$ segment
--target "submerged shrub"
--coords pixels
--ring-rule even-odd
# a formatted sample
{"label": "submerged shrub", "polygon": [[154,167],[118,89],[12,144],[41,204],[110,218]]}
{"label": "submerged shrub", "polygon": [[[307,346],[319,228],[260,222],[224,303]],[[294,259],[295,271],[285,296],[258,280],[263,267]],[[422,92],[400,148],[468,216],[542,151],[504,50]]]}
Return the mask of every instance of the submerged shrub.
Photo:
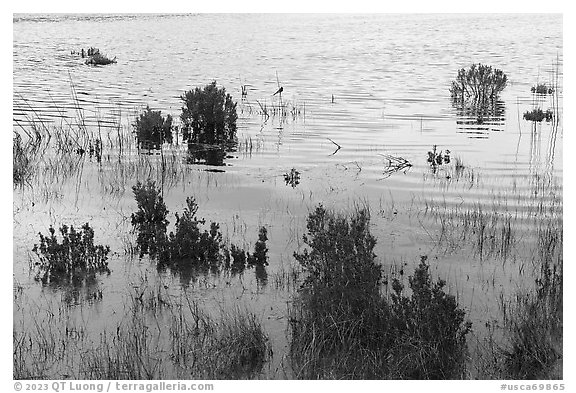
{"label": "submerged shrub", "polygon": [[304,242],[310,248],[294,255],[308,274],[290,313],[292,339],[290,353],[296,376],[300,378],[359,378],[440,379],[457,378],[463,376],[466,351],[466,337],[471,325],[464,322],[465,312],[458,307],[454,297],[445,293],[443,281],[432,283],[424,257],[410,280],[411,296],[404,296],[402,284],[397,280],[393,281],[394,293],[389,300],[381,295],[381,272],[373,252],[376,240],[370,233],[368,211],[359,210],[349,217],[334,214],[319,206],[308,218],[308,234],[304,236]]}
{"label": "submerged shrub", "polygon": [[541,108],[537,108],[530,111],[528,111],[524,113],[523,118],[526,120],[536,122],[543,122],[541,121],[545,120],[548,122],[552,120],[554,115],[552,111],[553,110],[548,109],[545,113]]}
{"label": "submerged shrub", "polygon": [[139,144],[150,143],[159,145],[165,142],[172,143],[173,138],[172,133],[172,117],[168,114],[165,119],[160,112],[162,111],[153,111],[147,106],[145,111],[139,115],[134,126]]}
{"label": "submerged shrub", "polygon": [[[108,57],[101,53],[99,49],[92,47],[87,50],[87,54],[88,58],[85,62],[85,64],[90,65],[107,65],[111,64],[116,63],[116,56],[112,59],[108,58]],[[82,59],[85,55],[84,49],[82,49]]]}
{"label": "submerged shrub", "polygon": [[459,70],[456,80],[452,82],[450,90],[452,98],[464,100],[470,99],[478,103],[484,103],[495,99],[503,90],[507,84],[507,76],[502,70],[493,68],[490,66],[486,65],[480,64],[474,64],[467,70],[463,68]]}
{"label": "submerged shrub", "polygon": [[248,256],[248,264],[251,268],[251,266],[260,266],[260,267],[268,265],[267,259],[267,255],[268,249],[266,243],[268,239],[267,234],[267,230],[264,226],[259,229],[258,241],[254,244],[254,253]]}
{"label": "submerged shrub", "polygon": [[138,235],[137,240],[137,246],[141,257],[145,254],[149,254],[151,258],[157,259],[159,269],[167,267],[181,273],[189,273],[198,269],[209,269],[216,271],[222,267],[229,269],[234,273],[242,272],[246,267],[253,267],[262,268],[267,265],[267,231],[265,227],[260,227],[259,238],[255,245],[253,255],[232,244],[229,250],[223,240],[219,224],[215,222],[211,222],[207,230],[202,227],[207,224],[205,219],[197,217],[198,206],[194,198],[190,197],[186,198],[186,206],[181,214],[176,213],[175,230],[167,234],[168,222],[166,218],[168,211],[161,195],[160,189],[156,189],[155,182],[149,181],[145,184],[138,182],[133,188],[138,207],[138,211],[132,214],[132,224]]}
{"label": "submerged shrub", "polygon": [[307,222],[308,234],[303,236],[304,243],[310,247],[310,252],[307,248],[301,253],[293,253],[296,259],[309,274],[306,284],[313,287],[322,286],[336,286],[357,287],[376,291],[381,276],[380,267],[376,265],[373,250],[377,240],[369,233],[369,213],[365,210],[360,210],[349,219],[345,216],[339,216],[327,211],[321,204],[309,216]]}
{"label": "submerged shrub", "polygon": [[268,240],[266,227],[260,227],[258,238],[254,246],[254,252],[251,254],[243,249],[233,244],[230,245],[229,249],[224,248],[226,267],[228,269],[233,273],[242,273],[245,269],[255,267],[257,277],[262,278],[267,275],[264,267],[268,265],[267,248],[266,241]]}
{"label": "submerged shrub", "polygon": [[403,295],[403,285],[395,278],[392,284],[393,289],[391,311],[393,334],[395,338],[394,348],[391,352],[396,361],[395,365],[401,370],[402,378],[419,379],[449,379],[462,377],[464,373],[467,348],[466,341],[466,335],[471,331],[471,322],[465,322],[465,311],[459,308],[455,297],[444,292],[445,281],[439,280],[433,284],[429,272],[429,267],[426,263],[426,257],[422,257],[421,262],[409,280],[411,295],[407,296]]}
{"label": "submerged shrub", "polygon": [[39,233],[40,243],[34,245],[32,251],[39,257],[38,268],[38,278],[44,283],[55,283],[81,281],[98,273],[109,273],[107,258],[110,250],[108,246],[94,245],[94,232],[87,222],[78,232],[73,226],[62,225],[59,229],[63,242],[58,242],[55,229],[50,225],[48,236]]}
{"label": "submerged shrub", "polygon": [[155,182],[148,180],[146,184],[139,182],[132,187],[137,204],[138,211],[131,215],[131,221],[132,225],[137,232],[137,246],[141,257],[148,253],[153,258],[160,252],[165,249],[167,240],[166,233],[168,222],[166,218],[168,211],[161,195],[161,189],[156,189]]}
{"label": "submerged shrub", "polygon": [[198,206],[193,198],[187,198],[186,202],[187,206],[181,216],[176,213],[176,232],[169,235],[166,252],[162,256],[162,263],[172,264],[172,262],[178,261],[194,265],[209,266],[217,267],[221,259],[220,249],[222,242],[222,235],[219,230],[219,226],[216,222],[211,222],[209,231],[200,229],[199,225],[205,225],[205,220],[196,218]]}
{"label": "submerged shrub", "polygon": [[451,159],[450,154],[451,154],[450,150],[446,149],[445,151],[437,150],[437,145],[433,145],[432,150],[427,152],[428,156],[427,161],[434,175],[442,165],[446,165],[450,163]]}
{"label": "submerged shrub", "polygon": [[225,88],[218,88],[215,81],[205,86],[203,89],[198,87],[193,90],[188,91],[181,97],[184,102],[182,109],[181,118],[183,125],[183,139],[193,143],[219,144],[232,141],[236,135],[236,123],[237,119],[236,104],[230,95],[226,93]]}
{"label": "submerged shrub", "polygon": [[548,87],[546,83],[539,83],[535,86],[531,86],[531,92],[536,94],[545,95],[554,93],[554,88],[552,87]]}

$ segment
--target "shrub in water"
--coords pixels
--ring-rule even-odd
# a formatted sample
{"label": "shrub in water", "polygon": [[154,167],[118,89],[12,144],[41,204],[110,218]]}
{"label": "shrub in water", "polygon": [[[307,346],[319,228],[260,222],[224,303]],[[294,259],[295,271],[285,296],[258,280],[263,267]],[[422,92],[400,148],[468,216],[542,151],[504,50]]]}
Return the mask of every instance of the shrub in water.
{"label": "shrub in water", "polygon": [[463,376],[466,351],[466,337],[471,325],[464,322],[464,311],[459,308],[454,297],[444,293],[444,281],[432,283],[424,257],[410,280],[411,296],[404,296],[402,283],[395,279],[393,283],[394,292],[390,300],[380,295],[381,273],[373,252],[376,241],[369,231],[369,213],[365,210],[359,210],[349,217],[334,214],[319,206],[308,218],[308,234],[303,237],[310,249],[294,255],[309,274],[290,312],[292,338],[290,353],[295,374],[300,378],[357,378],[442,379],[455,378]]}
{"label": "shrub in water", "polygon": [[165,248],[167,239],[166,236],[166,230],[168,223],[166,218],[168,211],[160,193],[160,189],[156,189],[155,182],[149,181],[145,184],[139,182],[132,188],[134,193],[138,208],[138,212],[131,214],[131,222],[133,226],[138,233],[137,240],[137,246],[140,252],[140,257],[148,253],[153,258],[161,251]]}
{"label": "shrub in water", "polygon": [[376,290],[381,276],[379,266],[375,264],[375,255],[373,251],[376,241],[369,231],[369,213],[365,210],[360,210],[350,218],[333,214],[320,205],[308,218],[307,223],[308,235],[303,236],[304,243],[310,247],[310,252],[306,248],[301,254],[293,253],[296,259],[309,274],[307,280],[309,285],[316,286],[356,286],[367,289]]}
{"label": "shrub in water", "polygon": [[211,222],[209,231],[200,229],[199,225],[205,225],[205,220],[196,218],[198,206],[193,198],[187,198],[186,202],[187,206],[181,216],[176,213],[176,233],[170,232],[167,250],[167,254],[163,256],[163,263],[170,263],[176,261],[189,263],[193,265],[208,266],[216,267],[221,260],[221,256],[220,252],[222,240],[222,235],[219,230],[219,224]]}
{"label": "shrub in water", "polygon": [[[88,58],[85,62],[85,64],[90,65],[106,65],[116,63],[116,57],[111,59],[101,53],[99,49],[91,47],[87,51]],[[82,49],[82,58],[85,57],[84,53],[84,49]]]}
{"label": "shrub in water", "polygon": [[109,273],[107,257],[110,250],[109,246],[94,245],[94,232],[87,222],[78,232],[73,226],[62,225],[59,230],[62,237],[61,244],[57,239],[54,228],[50,225],[48,237],[39,233],[40,243],[34,245],[32,250],[40,260],[37,264],[39,271],[38,278],[44,283],[81,280],[88,276],[98,273]]}
{"label": "shrub in water", "polygon": [[231,244],[229,252],[232,262],[226,267],[229,267],[232,273],[242,273],[246,267],[247,255],[246,251],[235,245]]}
{"label": "shrub in water", "polygon": [[552,120],[554,115],[553,116],[553,112],[549,109],[545,112],[541,109],[540,108],[536,108],[531,111],[528,111],[524,113],[523,118],[526,120],[536,122],[542,122],[542,120],[546,120],[548,122]]}
{"label": "shrub in water", "polygon": [[266,243],[267,239],[268,240],[266,227],[261,227],[259,230],[258,240],[254,246],[254,252],[252,255],[248,255],[248,266],[260,266],[260,267],[268,265],[267,259],[267,255],[268,249]]}
{"label": "shrub in water", "polygon": [[145,143],[159,145],[165,142],[172,143],[172,117],[168,114],[165,119],[160,112],[162,111],[153,111],[147,106],[145,111],[139,115],[134,126],[137,136],[138,141],[140,144]]}
{"label": "shrub in water", "polygon": [[201,227],[206,224],[206,220],[197,217],[198,206],[194,198],[187,198],[185,208],[181,215],[176,213],[175,231],[171,231],[167,236],[167,228],[168,222],[166,218],[168,212],[158,189],[156,189],[154,182],[149,181],[145,185],[139,182],[132,188],[138,205],[138,211],[132,214],[132,224],[138,233],[137,244],[141,258],[145,253],[157,259],[159,268],[168,267],[184,272],[188,268],[209,268],[214,270],[218,269],[223,265],[235,272],[242,272],[244,268],[253,266],[260,267],[267,265],[267,232],[265,227],[260,228],[259,239],[255,244],[254,255],[249,253],[233,245],[227,251],[218,223],[211,222],[208,230]]}
{"label": "shrub in water", "polygon": [[372,367],[366,356],[372,356],[381,344],[389,338],[382,334],[382,317],[379,291],[381,272],[373,252],[376,241],[369,231],[369,216],[367,210],[360,210],[350,217],[334,214],[320,205],[309,216],[307,222],[308,234],[303,236],[304,243],[310,248],[294,255],[308,275],[290,313],[292,336],[290,352],[293,367],[298,378],[373,378],[385,372],[382,361]]}
{"label": "shrub in water", "polygon": [[531,92],[534,93],[542,95],[552,94],[554,92],[554,88],[550,87],[548,87],[545,83],[541,84],[540,83],[535,86],[532,86],[531,88]]}
{"label": "shrub in water", "polygon": [[237,118],[236,103],[232,101],[232,97],[226,93],[225,88],[218,88],[215,81],[205,86],[203,89],[198,87],[185,93],[181,98],[184,102],[182,109],[181,119],[183,124],[183,139],[195,143],[218,144],[229,142],[235,138],[236,132],[236,124]]}
{"label": "shrub in water", "polygon": [[470,99],[478,103],[484,103],[495,99],[507,85],[507,76],[501,69],[494,69],[490,66],[481,64],[474,64],[468,69],[460,68],[456,80],[452,84],[450,91],[453,98],[464,100]]}
{"label": "shrub in water", "polygon": [[471,331],[471,322],[464,322],[465,312],[458,307],[455,297],[444,292],[445,281],[439,280],[433,284],[429,272],[429,267],[426,263],[426,257],[423,257],[413,276],[409,277],[411,296],[407,297],[402,294],[403,286],[398,280],[394,278],[391,311],[393,331],[396,344],[391,352],[393,357],[397,360],[396,366],[402,371],[403,377],[413,379],[446,379],[457,378],[463,376],[466,353],[466,335]]}

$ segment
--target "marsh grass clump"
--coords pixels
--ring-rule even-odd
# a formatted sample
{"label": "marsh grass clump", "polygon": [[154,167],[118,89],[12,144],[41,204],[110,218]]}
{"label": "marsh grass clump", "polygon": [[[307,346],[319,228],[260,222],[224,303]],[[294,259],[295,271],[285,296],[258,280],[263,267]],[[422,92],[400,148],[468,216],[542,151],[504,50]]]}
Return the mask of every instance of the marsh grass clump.
{"label": "marsh grass clump", "polygon": [[195,379],[242,379],[257,378],[272,354],[270,341],[259,317],[253,312],[239,306],[228,309],[201,307],[198,300],[190,299],[187,291],[179,296],[171,296],[163,285],[149,285],[143,282],[137,290],[128,292],[131,300],[124,302],[120,317],[109,316],[110,320],[105,324],[84,317],[57,301],[39,302],[33,301],[25,294],[19,295],[14,304],[13,361],[13,378],[18,379],[49,379],[56,375],[65,375],[71,379],[122,379],[126,380]]}
{"label": "marsh grass clump", "polygon": [[304,242],[310,248],[294,255],[308,275],[290,312],[291,332],[292,336],[290,354],[293,367],[298,378],[396,379],[446,379],[463,377],[466,354],[466,336],[470,330],[470,324],[464,321],[465,313],[458,306],[454,297],[443,292],[445,284],[441,279],[433,284],[424,257],[410,280],[411,296],[404,295],[402,283],[395,279],[393,283],[394,292],[389,300],[380,293],[382,283],[380,266],[376,263],[373,249],[377,240],[370,234],[368,211],[359,210],[349,217],[334,214],[319,206],[308,218],[308,235],[304,235]]}
{"label": "marsh grass clump", "polygon": [[181,98],[185,104],[182,108],[181,118],[183,125],[183,139],[193,143],[218,144],[229,142],[235,139],[236,135],[236,123],[237,119],[236,104],[230,95],[226,93],[225,88],[218,88],[215,81],[202,88],[197,87],[193,90],[187,91]]}
{"label": "marsh grass clump", "polygon": [[256,376],[262,369],[266,361],[271,357],[272,353],[268,338],[255,314],[248,312],[242,312],[237,308],[230,313],[222,313],[217,325],[216,333],[211,341],[209,351],[214,354],[212,360],[213,366],[207,368],[216,379],[231,379],[250,378]]}
{"label": "marsh grass clump", "polygon": [[166,230],[169,222],[166,218],[168,211],[161,195],[161,190],[156,188],[154,181],[148,181],[144,184],[139,181],[132,189],[137,203],[138,211],[131,215],[131,224],[137,232],[137,246],[141,258],[148,253],[153,258],[165,249],[167,241]]}
{"label": "marsh grass clump", "polygon": [[109,273],[107,258],[110,250],[108,246],[94,245],[94,231],[87,222],[78,231],[72,226],[63,225],[58,229],[62,237],[61,243],[56,236],[56,231],[51,225],[47,237],[39,232],[40,243],[34,245],[32,250],[40,260],[35,264],[38,268],[38,274],[37,278],[45,284],[50,283],[58,284],[64,282],[81,282],[98,273]]}
{"label": "marsh grass clump", "polygon": [[470,100],[478,104],[486,103],[490,101],[494,101],[507,85],[507,76],[502,70],[491,67],[493,66],[484,65],[480,64],[474,64],[468,69],[463,68],[459,70],[456,80],[452,82],[450,90],[451,95],[454,100],[459,100],[463,101]]}
{"label": "marsh grass clump", "polygon": [[138,116],[134,125],[139,146],[153,146],[157,149],[163,142],[172,143],[173,138],[172,131],[172,118],[169,114],[165,117],[162,116],[161,111],[153,111],[147,106],[145,111]]}
{"label": "marsh grass clump", "polygon": [[13,185],[20,185],[26,182],[32,175],[33,170],[32,167],[32,159],[31,154],[32,152],[22,140],[20,134],[14,132],[13,139]]}
{"label": "marsh grass clump", "polygon": [[528,121],[537,122],[541,122],[546,119],[546,122],[550,122],[554,117],[554,115],[553,111],[549,109],[544,112],[541,108],[535,108],[534,110],[528,111],[524,113],[523,118]]}
{"label": "marsh grass clump", "polygon": [[536,288],[530,292],[517,294],[511,302],[502,304],[505,326],[508,330],[509,344],[504,350],[505,378],[520,379],[562,379],[563,307],[563,277],[562,266],[544,262],[539,276],[536,280]]}

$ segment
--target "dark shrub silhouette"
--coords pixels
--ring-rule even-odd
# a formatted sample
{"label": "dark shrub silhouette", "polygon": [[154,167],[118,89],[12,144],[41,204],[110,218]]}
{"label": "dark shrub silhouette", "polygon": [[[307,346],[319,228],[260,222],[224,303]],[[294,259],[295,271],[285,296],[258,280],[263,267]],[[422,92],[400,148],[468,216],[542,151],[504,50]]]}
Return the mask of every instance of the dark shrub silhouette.
{"label": "dark shrub silhouette", "polygon": [[230,95],[226,93],[225,88],[218,88],[215,81],[205,86],[203,89],[198,87],[193,90],[188,91],[181,97],[184,102],[182,109],[181,119],[183,124],[183,139],[195,143],[218,144],[229,142],[235,138],[236,134],[236,123],[237,119],[236,104]]}

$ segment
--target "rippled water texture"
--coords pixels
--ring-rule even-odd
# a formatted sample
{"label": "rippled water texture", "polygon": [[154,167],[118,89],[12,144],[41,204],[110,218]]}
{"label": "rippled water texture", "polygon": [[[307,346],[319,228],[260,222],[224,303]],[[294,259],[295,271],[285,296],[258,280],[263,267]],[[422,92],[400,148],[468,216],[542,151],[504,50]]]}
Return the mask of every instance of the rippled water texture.
{"label": "rippled water texture", "polygon": [[[452,212],[479,208],[498,213],[513,212],[524,241],[530,242],[540,201],[556,203],[562,212],[562,16],[558,15],[281,15],[15,15],[13,23],[13,107],[15,132],[33,120],[52,124],[75,123],[81,115],[89,129],[112,136],[118,124],[128,130],[136,112],[147,106],[179,118],[182,92],[215,80],[238,101],[238,147],[217,171],[207,172],[208,166],[185,164],[164,192],[169,212],[182,211],[186,196],[196,196],[202,217],[221,222],[225,236],[254,244],[259,225],[269,226],[270,249],[269,284],[262,288],[251,275],[231,282],[213,281],[195,286],[195,296],[209,304],[246,304],[260,316],[273,342],[275,357],[264,377],[279,378],[287,376],[278,371],[287,347],[286,303],[293,294],[270,285],[275,274],[294,263],[292,253],[300,247],[308,211],[321,202],[331,208],[345,209],[359,203],[370,205],[378,255],[387,272],[405,263],[414,266],[422,255],[429,255],[433,272],[446,278],[451,292],[456,293],[479,326],[497,309],[495,300],[501,290],[513,289],[522,278],[518,266],[478,257],[478,250],[457,246],[444,247],[437,241],[439,226],[432,213],[435,203]],[[101,166],[87,159],[81,177],[53,182],[48,175],[33,186],[14,189],[14,278],[36,305],[59,298],[58,293],[42,290],[29,274],[29,250],[49,225],[92,223],[98,241],[112,246],[111,276],[102,278],[103,300],[88,308],[96,326],[117,317],[127,293],[143,276],[155,281],[156,270],[150,260],[131,260],[123,255],[124,242],[130,235],[130,215],[136,208],[130,187],[147,176],[143,162],[154,162],[154,156],[142,158],[134,151],[124,151],[122,163],[104,159]],[[479,122],[477,115],[452,105],[449,88],[459,69],[475,63],[489,64],[504,71],[510,80],[492,114]],[[531,124],[521,116],[535,104],[530,88],[538,82],[549,82],[557,68],[559,72],[560,123]],[[89,66],[71,52],[94,46],[118,62],[107,66]],[[284,86],[282,97],[296,115],[262,117],[260,107],[278,105],[277,84]],[[426,160],[436,144],[437,152],[449,150],[450,164],[435,166]],[[402,158],[412,165],[394,171],[391,159]],[[284,181],[293,168],[299,172],[298,183]],[[179,287],[180,279],[169,276],[162,278],[170,287]],[[186,160],[176,147],[171,151],[175,160]],[[544,109],[552,105],[549,97],[540,99]],[[15,310],[15,319],[26,319],[21,310]],[[554,193],[538,200],[543,189]],[[242,85],[247,87],[246,99],[241,99]],[[128,163],[128,167],[120,176],[118,167]]]}

